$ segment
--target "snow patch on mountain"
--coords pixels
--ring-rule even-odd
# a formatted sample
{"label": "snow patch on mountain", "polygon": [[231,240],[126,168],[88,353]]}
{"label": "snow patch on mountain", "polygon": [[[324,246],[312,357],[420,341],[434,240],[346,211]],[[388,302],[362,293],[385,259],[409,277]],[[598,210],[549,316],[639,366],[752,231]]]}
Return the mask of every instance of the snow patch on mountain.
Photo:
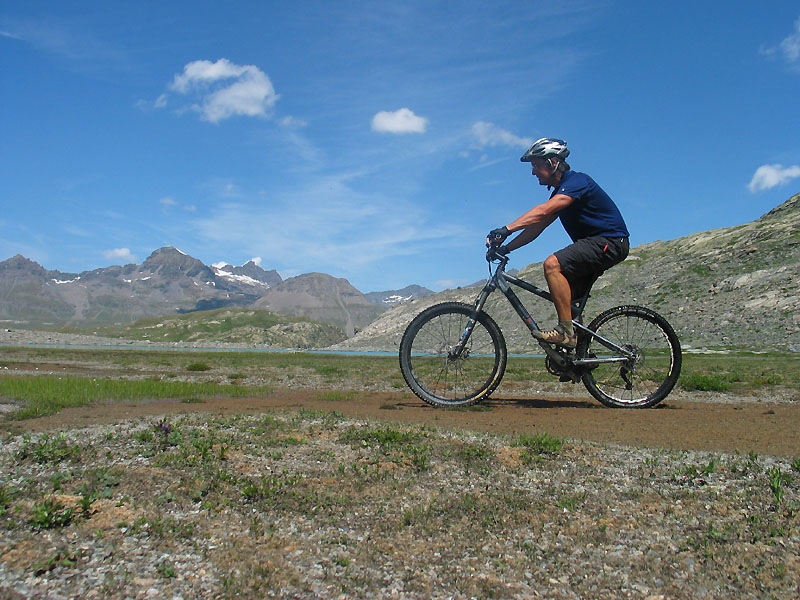
{"label": "snow patch on mountain", "polygon": [[[212,265],[212,269],[217,277],[220,277],[248,285],[261,287],[265,289],[269,289],[270,285],[266,283],[245,275],[238,275]],[[230,266],[226,264],[223,266]]]}

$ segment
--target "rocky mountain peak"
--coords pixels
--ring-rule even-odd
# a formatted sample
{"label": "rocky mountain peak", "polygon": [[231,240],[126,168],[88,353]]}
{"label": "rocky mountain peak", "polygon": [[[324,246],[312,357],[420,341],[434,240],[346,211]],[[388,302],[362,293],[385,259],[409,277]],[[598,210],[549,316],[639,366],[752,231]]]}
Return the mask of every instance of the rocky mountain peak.
{"label": "rocky mountain peak", "polygon": [[213,267],[218,277],[222,277],[229,280],[237,280],[241,283],[255,285],[262,284],[266,287],[272,287],[279,284],[283,281],[281,277],[275,269],[267,271],[251,260],[246,263],[242,266],[234,266],[227,263],[216,263]]}
{"label": "rocky mountain peak", "polygon": [[36,262],[29,259],[20,254],[18,254],[0,263],[0,270],[11,272],[9,271],[26,272],[31,274],[46,275],[47,271],[40,265]]}
{"label": "rocky mountain peak", "polygon": [[172,246],[167,246],[156,249],[142,264],[157,264],[172,263],[187,260],[196,260]]}
{"label": "rocky mountain peak", "polygon": [[52,278],[61,279],[71,279],[77,276],[71,273],[62,273],[56,270],[50,270],[46,269],[36,262],[20,254],[18,254],[4,261],[0,262],[0,277],[13,280],[30,279],[48,279]]}
{"label": "rocky mountain peak", "polygon": [[232,272],[238,274],[247,276],[272,286],[280,284],[283,280],[276,270],[265,271],[262,267],[251,260],[241,267],[234,267]]}
{"label": "rocky mountain peak", "polygon": [[156,250],[146,259],[142,265],[142,269],[160,273],[164,275],[185,275],[189,277],[194,277],[200,275],[211,278],[213,277],[213,272],[199,260],[192,257],[171,246],[166,246]]}

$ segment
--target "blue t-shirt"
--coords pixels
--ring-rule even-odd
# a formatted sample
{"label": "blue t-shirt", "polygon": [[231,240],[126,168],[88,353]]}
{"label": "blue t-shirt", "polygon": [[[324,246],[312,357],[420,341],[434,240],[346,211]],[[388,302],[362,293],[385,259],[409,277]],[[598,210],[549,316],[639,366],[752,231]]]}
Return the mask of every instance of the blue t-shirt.
{"label": "blue t-shirt", "polygon": [[590,237],[601,236],[613,238],[618,237],[628,237],[629,233],[618,207],[600,186],[590,177],[583,173],[568,170],[564,172],[559,187],[550,195],[564,194],[574,199],[571,204],[559,212],[559,217],[567,233],[573,241]]}

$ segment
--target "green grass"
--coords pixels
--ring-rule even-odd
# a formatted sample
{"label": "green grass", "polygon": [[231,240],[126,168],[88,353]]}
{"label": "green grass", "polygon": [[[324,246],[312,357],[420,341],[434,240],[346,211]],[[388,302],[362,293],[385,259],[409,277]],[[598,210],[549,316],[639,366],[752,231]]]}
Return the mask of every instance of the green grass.
{"label": "green grass", "polygon": [[29,521],[30,525],[38,529],[49,529],[67,526],[72,522],[75,512],[73,508],[67,508],[61,502],[51,498],[47,498],[33,506],[33,513]]}
{"label": "green grass", "polygon": [[38,440],[32,441],[25,439],[21,448],[16,454],[16,458],[20,460],[25,460],[30,458],[41,464],[62,462],[70,459],[75,460],[79,458],[80,454],[80,447],[74,444],[70,444],[67,440],[64,434],[52,436],[45,432]]}
{"label": "green grass", "polygon": [[16,347],[0,347],[0,363],[10,367],[14,365],[59,364],[73,364],[96,363],[106,369],[163,371],[165,367],[171,367],[175,370],[185,369],[185,365],[193,363],[203,363],[215,371],[236,373],[240,376],[273,374],[320,375],[331,378],[346,379],[367,384],[390,378],[398,373],[397,358],[393,356],[361,356],[295,352],[284,352],[209,351],[112,348],[72,349]]}
{"label": "green grass", "polygon": [[728,377],[714,374],[709,374],[697,372],[693,372],[685,375],[681,379],[681,386],[688,391],[714,391],[723,392],[728,391],[733,387]]}
{"label": "green grass", "polygon": [[793,354],[757,354],[741,352],[728,354],[708,355],[684,354],[680,384],[683,389],[691,391],[742,392],[762,391],[767,392],[775,386],[786,387],[800,391],[800,356]]}
{"label": "green grass", "polygon": [[186,368],[187,371],[199,372],[208,371],[213,368],[205,362],[201,361],[196,361],[187,365]]}
{"label": "green grass", "polygon": [[54,376],[11,376],[0,379],[0,396],[21,402],[22,406],[8,414],[7,418],[20,420],[51,415],[67,407],[83,406],[98,402],[163,399],[194,400],[198,398],[216,396],[231,397],[270,393],[271,389],[263,386],[257,388],[206,383],[142,380],[96,379],[73,376],[60,377]]}
{"label": "green grass", "polygon": [[[317,386],[321,375],[329,390],[321,391],[319,398],[334,401],[348,401],[364,389],[405,389],[395,356],[364,356],[306,353],[285,353],[118,349],[78,349],[11,347],[0,347],[0,364],[12,369],[70,372],[79,368],[82,373],[97,374],[95,379],[65,375],[28,377],[3,376],[0,380],[0,397],[19,401],[22,405],[10,417],[21,419],[53,414],[64,407],[119,400],[173,399],[190,402],[211,396],[243,396],[269,393],[270,388],[246,385],[250,381],[278,386],[291,382],[292,386]],[[759,354],[740,352],[728,354],[706,355],[685,354],[679,383],[683,390],[728,393],[756,393],[767,396],[774,389],[795,390],[800,400],[800,356],[793,354]],[[510,360],[503,384],[507,390],[528,386],[535,381],[556,381],[546,371],[541,357],[514,358]],[[148,380],[122,381],[117,378],[133,373],[140,374]],[[173,381],[177,374],[191,378],[192,382]],[[219,379],[236,385],[219,385]],[[488,405],[480,405],[476,410],[487,409]]]}
{"label": "green grass", "polygon": [[523,448],[520,457],[525,464],[530,464],[534,463],[541,457],[555,455],[559,453],[563,446],[564,442],[562,438],[555,437],[545,433],[530,435],[526,434],[520,435],[515,444]]}

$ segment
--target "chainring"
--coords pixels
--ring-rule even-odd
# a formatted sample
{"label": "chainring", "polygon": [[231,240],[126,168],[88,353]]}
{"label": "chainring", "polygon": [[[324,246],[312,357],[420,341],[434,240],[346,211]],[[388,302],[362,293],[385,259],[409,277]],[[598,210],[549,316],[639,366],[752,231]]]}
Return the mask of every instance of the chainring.
{"label": "chainring", "polygon": [[571,364],[570,358],[565,351],[557,351],[565,358],[566,362],[565,366],[558,365],[549,355],[545,357],[545,365],[548,372],[553,375],[559,377],[560,382],[568,382],[577,383],[581,378],[580,370]]}

